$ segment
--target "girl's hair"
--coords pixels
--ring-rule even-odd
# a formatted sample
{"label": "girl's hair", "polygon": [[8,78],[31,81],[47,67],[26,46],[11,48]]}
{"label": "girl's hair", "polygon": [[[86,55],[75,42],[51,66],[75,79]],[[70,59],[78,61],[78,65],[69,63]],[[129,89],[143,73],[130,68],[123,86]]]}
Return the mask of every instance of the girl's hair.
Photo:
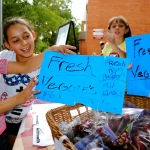
{"label": "girl's hair", "polygon": [[114,17],[109,20],[109,23],[107,28],[110,30],[110,28],[112,24],[112,23],[117,22],[115,23],[119,23],[119,22],[124,24],[127,30],[128,28],[129,30],[125,35],[124,33],[124,38],[131,37],[132,33],[131,35],[131,30],[129,25],[127,21],[124,17],[120,16],[116,16],[118,17]]}
{"label": "girl's hair", "polygon": [[34,30],[32,25],[31,24],[28,20],[21,17],[13,17],[11,18],[12,17],[8,18],[5,20],[4,19],[3,28],[3,34],[4,38],[8,43],[8,33],[7,32],[8,30],[12,25],[19,24],[25,25],[30,31]]}

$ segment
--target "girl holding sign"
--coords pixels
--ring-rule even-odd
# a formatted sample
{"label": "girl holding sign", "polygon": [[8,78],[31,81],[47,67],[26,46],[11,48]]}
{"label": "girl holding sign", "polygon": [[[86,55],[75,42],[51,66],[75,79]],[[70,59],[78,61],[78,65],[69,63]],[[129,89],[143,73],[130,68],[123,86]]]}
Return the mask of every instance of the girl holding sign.
{"label": "girl holding sign", "polygon": [[[32,28],[27,20],[19,17],[13,17],[15,18],[10,18],[4,21],[3,30],[3,34],[6,41],[4,44],[9,49],[13,51],[4,51],[2,57],[7,59],[10,61],[16,61],[20,63],[25,65],[30,63],[29,62],[35,57],[34,51],[35,45],[36,34]],[[0,96],[4,98],[6,98],[2,96],[6,93],[7,93],[8,98],[15,95],[22,90],[25,89],[31,78],[34,77],[38,78],[40,68],[37,69],[27,74],[12,74],[4,75],[1,77],[1,81]],[[31,109],[33,101],[33,100],[29,99],[28,101],[29,102],[22,105],[17,105],[19,106],[15,107],[6,113],[7,132],[9,135],[10,140],[12,140],[11,145],[13,145],[16,136],[22,120]],[[73,46],[67,45],[60,45],[58,46],[54,46],[50,47],[51,50],[58,51],[64,53],[74,53],[68,49],[77,49]],[[18,111],[16,113],[16,110],[20,110]]]}
{"label": "girl holding sign", "polygon": [[105,56],[122,57],[125,58],[126,56],[126,47],[125,38],[126,38],[131,36],[131,31],[129,25],[127,21],[124,17],[120,16],[116,16],[118,17],[114,17],[110,19],[108,26],[108,31],[110,32],[104,32],[104,37],[106,38],[107,42],[104,47],[102,51],[102,54]]}

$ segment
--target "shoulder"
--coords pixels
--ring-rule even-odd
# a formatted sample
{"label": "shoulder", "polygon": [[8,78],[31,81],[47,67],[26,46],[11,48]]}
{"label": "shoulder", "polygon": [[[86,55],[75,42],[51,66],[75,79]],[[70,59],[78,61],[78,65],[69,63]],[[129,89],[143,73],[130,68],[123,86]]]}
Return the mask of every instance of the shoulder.
{"label": "shoulder", "polygon": [[126,52],[126,42],[125,41],[123,42],[118,46],[125,52]]}
{"label": "shoulder", "polygon": [[125,41],[123,42],[119,45],[119,47],[126,48],[126,42]]}
{"label": "shoulder", "polygon": [[107,42],[104,47],[102,51],[102,52],[104,56],[108,56],[109,55],[110,47],[108,43],[109,42]]}
{"label": "shoulder", "polygon": [[110,48],[110,45],[107,43],[109,42],[107,42],[104,47],[104,51],[105,50]]}

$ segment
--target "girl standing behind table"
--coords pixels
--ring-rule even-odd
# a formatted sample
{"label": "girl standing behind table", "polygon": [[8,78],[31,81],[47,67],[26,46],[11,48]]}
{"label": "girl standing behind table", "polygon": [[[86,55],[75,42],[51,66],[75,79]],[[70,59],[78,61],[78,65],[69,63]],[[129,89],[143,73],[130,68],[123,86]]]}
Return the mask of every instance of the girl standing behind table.
{"label": "girl standing behind table", "polygon": [[109,20],[108,28],[107,26],[109,32],[104,32],[104,37],[106,38],[107,42],[104,47],[102,51],[102,54],[105,56],[122,57],[125,58],[126,56],[126,47],[125,38],[129,37],[131,36],[131,32],[130,27],[127,21],[124,17],[120,16],[116,16],[118,17],[114,17]]}
{"label": "girl standing behind table", "polygon": [[[8,18],[8,19],[4,21],[3,28],[3,34],[6,41],[4,44],[9,49],[13,51],[9,51],[5,50],[1,52],[3,52],[2,57],[7,59],[10,61],[16,61],[25,64],[31,60],[35,56],[34,52],[35,44],[36,34],[32,28],[31,27],[29,22],[25,19],[19,17],[16,17],[12,18]],[[13,74],[3,75],[1,78],[1,83],[0,94],[1,98],[5,99],[15,95],[26,87],[28,83],[32,77],[38,78],[40,68],[26,74]],[[6,114],[7,132],[11,147],[12,147],[19,129],[22,120],[31,109],[31,107],[33,102],[30,98],[26,103],[17,106],[8,111]],[[52,46],[53,50],[67,53],[71,53],[72,52],[68,49],[77,49],[73,46],[66,45],[63,45],[59,46]],[[4,96],[5,92],[7,95],[7,97]]]}

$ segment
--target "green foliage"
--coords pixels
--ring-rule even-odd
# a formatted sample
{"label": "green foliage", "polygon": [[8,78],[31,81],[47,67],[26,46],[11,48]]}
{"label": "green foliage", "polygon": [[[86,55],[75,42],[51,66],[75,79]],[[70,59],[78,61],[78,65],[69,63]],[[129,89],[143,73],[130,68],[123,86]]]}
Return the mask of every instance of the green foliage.
{"label": "green foliage", "polygon": [[[24,17],[31,21],[33,24],[34,25],[37,36],[36,48],[36,52],[40,52],[42,51],[51,45],[54,45],[56,40],[58,30],[59,26],[63,24],[68,20],[72,19],[75,20],[71,14],[70,6],[71,2],[71,0],[33,0],[31,4],[28,0],[3,0],[3,20],[8,17],[19,16]],[[78,26],[75,26],[76,34],[76,39],[78,36]],[[69,43],[73,43],[71,40]]]}
{"label": "green foliage", "polygon": [[35,52],[42,52],[48,48],[48,45],[44,42],[42,40],[38,40],[36,43],[35,48]]}

